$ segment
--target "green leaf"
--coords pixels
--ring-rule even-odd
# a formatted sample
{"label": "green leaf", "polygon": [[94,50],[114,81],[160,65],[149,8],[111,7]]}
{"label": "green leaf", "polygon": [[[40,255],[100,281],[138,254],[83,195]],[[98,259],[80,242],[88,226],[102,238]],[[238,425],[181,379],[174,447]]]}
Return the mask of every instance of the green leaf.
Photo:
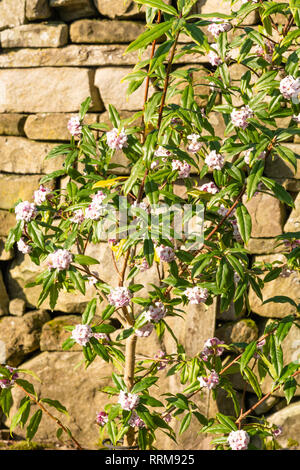
{"label": "green leaf", "polygon": [[0,398],[0,405],[3,412],[6,416],[8,416],[13,403],[12,395],[10,387],[6,389],[2,389],[1,391]]}
{"label": "green leaf", "polygon": [[252,341],[246,348],[241,357],[240,362],[241,372],[243,372],[245,368],[248,364],[251,358],[252,358],[256,351],[257,350],[256,341]]}
{"label": "green leaf", "polygon": [[91,97],[88,97],[81,105],[80,107],[79,118],[81,120],[83,119],[89,108],[91,103]]}
{"label": "green leaf", "polygon": [[270,179],[265,177],[261,177],[261,180],[265,185],[269,189],[273,192],[277,199],[291,207],[295,207],[294,201],[290,194],[279,184],[274,181]]}
{"label": "green leaf", "polygon": [[252,224],[251,217],[246,207],[245,206],[241,204],[237,206],[236,211],[236,216],[238,224],[238,227],[242,238],[245,243],[247,244],[250,238],[252,229]]}
{"label": "green leaf", "polygon": [[171,29],[172,25],[173,25],[173,21],[168,21],[160,24],[154,25],[156,26],[151,26],[149,30],[143,33],[134,41],[129,45],[125,52],[126,53],[132,52],[145,47],[164,34]]}
{"label": "green leaf", "polygon": [[276,341],[273,335],[271,335],[269,339],[270,349],[270,354],[271,362],[274,367],[274,368],[278,378],[279,377],[281,373],[283,366],[283,352],[281,347]]}
{"label": "green leaf", "polygon": [[235,431],[237,430],[237,426],[236,425],[229,417],[224,415],[225,414],[218,413],[217,412],[216,417],[220,423],[228,428],[228,431]]}
{"label": "green leaf", "polygon": [[54,400],[47,398],[43,398],[45,399],[41,399],[41,402],[47,403],[49,406],[53,407],[58,411],[67,415],[68,415],[67,409],[66,409],[64,405],[62,405],[58,400]]}
{"label": "green leaf", "polygon": [[179,435],[183,434],[188,428],[190,426],[192,414],[193,413],[189,412],[184,417],[181,423],[179,431]]}
{"label": "green leaf", "polygon": [[264,160],[260,160],[256,162],[255,163],[252,168],[249,176],[247,182],[247,194],[248,200],[251,199],[256,191],[258,184],[261,180],[262,175],[264,170]]}
{"label": "green leaf", "polygon": [[27,428],[26,434],[26,438],[30,440],[32,440],[38,429],[42,416],[42,410],[39,409],[32,417]]}
{"label": "green leaf", "polygon": [[23,388],[29,393],[34,396],[36,396],[36,393],[34,387],[31,383],[26,380],[22,379],[17,379],[16,382],[18,384]]}
{"label": "green leaf", "polygon": [[166,4],[164,1],[160,0],[135,0],[136,3],[143,5],[147,5],[150,7],[155,8],[162,11],[167,13],[173,16],[173,15],[177,16],[179,14],[178,13],[175,8],[171,6]]}
{"label": "green leaf", "polygon": [[109,362],[110,358],[105,346],[101,345],[96,338],[92,337],[91,339],[90,337],[90,342],[96,354],[101,357],[104,361]]}
{"label": "green leaf", "polygon": [[285,382],[283,390],[287,403],[288,404],[289,404],[295,393],[297,388],[297,384],[296,380],[292,377]]}
{"label": "green leaf", "polygon": [[70,337],[71,338],[68,338],[64,341],[62,345],[62,349],[66,351],[72,348],[75,344],[76,343],[75,340]]}
{"label": "green leaf", "polygon": [[247,380],[251,386],[258,397],[259,398],[263,397],[262,396],[262,392],[256,376],[252,370],[248,367],[246,366],[243,372],[245,375]]}
{"label": "green leaf", "polygon": [[149,377],[141,380],[135,384],[131,392],[132,393],[138,393],[147,389],[157,382],[158,378],[159,377]]}
{"label": "green leaf", "polygon": [[99,264],[99,261],[94,258],[93,258],[89,256],[79,254],[75,254],[74,257],[75,262],[77,262],[81,265],[90,265]]}
{"label": "green leaf", "polygon": [[25,424],[26,420],[27,420],[30,409],[31,404],[30,403],[30,399],[26,397],[22,400],[21,405],[15,415],[13,416],[10,427],[10,433],[12,436],[12,433],[17,426],[21,423]]}
{"label": "green leaf", "polygon": [[85,281],[82,276],[80,272],[78,271],[73,267],[71,267],[68,272],[69,274],[69,276],[74,285],[75,289],[79,290],[84,296],[85,293]]}
{"label": "green leaf", "polygon": [[44,250],[44,238],[42,232],[35,221],[31,221],[27,226],[28,233],[31,238],[36,245],[42,250]]}
{"label": "green leaf", "polygon": [[112,373],[112,378],[118,390],[127,391],[127,388],[123,379],[123,378],[114,373]]}
{"label": "green leaf", "polygon": [[275,296],[273,297],[268,299],[263,302],[263,304],[270,303],[268,302],[281,303],[288,303],[297,308],[297,304],[290,298],[286,296]]}
{"label": "green leaf", "polygon": [[146,238],[144,241],[144,254],[146,259],[149,266],[152,266],[154,258],[154,245],[152,240]]}
{"label": "green leaf", "polygon": [[88,303],[82,316],[82,324],[86,324],[86,325],[90,324],[94,317],[96,310],[97,303],[97,299],[95,298],[88,302]]}

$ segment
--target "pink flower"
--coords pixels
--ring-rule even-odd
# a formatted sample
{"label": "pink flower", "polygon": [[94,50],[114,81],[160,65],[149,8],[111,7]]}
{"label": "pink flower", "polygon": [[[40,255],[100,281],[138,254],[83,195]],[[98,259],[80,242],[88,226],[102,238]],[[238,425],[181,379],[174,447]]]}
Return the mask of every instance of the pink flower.
{"label": "pink flower", "polygon": [[208,30],[213,36],[217,38],[219,35],[219,34],[230,30],[232,28],[231,27],[230,23],[221,23],[223,20],[219,18],[213,18],[212,20],[213,22],[208,26]]}
{"label": "pink flower", "polygon": [[221,344],[224,344],[224,341],[222,341],[215,337],[212,338],[207,340],[204,346],[203,352],[201,354],[202,360],[207,361],[209,356],[221,356],[224,351],[224,348],[220,347]]}
{"label": "pink flower", "polygon": [[215,44],[211,44],[212,51],[211,49],[208,54],[208,59],[212,66],[218,66],[222,64],[222,60],[220,56],[219,55],[219,51],[218,44],[214,43]]}
{"label": "pink flower", "polygon": [[16,219],[19,220],[24,220],[25,222],[29,222],[37,216],[37,210],[35,205],[34,204],[27,201],[23,201],[16,205],[15,209]]}
{"label": "pink flower", "polygon": [[113,128],[111,131],[107,132],[107,144],[110,148],[115,149],[121,149],[124,147],[126,148],[128,145],[127,140],[127,136],[123,127],[121,131],[120,132],[117,128]]}
{"label": "pink flower", "polygon": [[281,435],[283,431],[283,428],[280,426],[275,427],[277,428],[272,429],[272,433],[274,437],[277,437]]}
{"label": "pink flower", "polygon": [[193,153],[197,153],[201,148],[203,144],[197,140],[200,138],[200,135],[196,134],[192,134],[187,136],[187,139],[191,141],[189,144],[188,149],[189,152]]}
{"label": "pink flower", "polygon": [[236,431],[231,431],[231,432],[228,437],[228,443],[232,450],[246,450],[250,441],[250,438],[247,432],[242,430],[238,430]]}
{"label": "pink flower", "polygon": [[69,121],[68,122],[67,127],[69,131],[72,136],[80,136],[80,135],[82,131],[82,125],[81,127],[79,116],[74,116],[76,117],[71,117]]}
{"label": "pink flower", "polygon": [[286,240],[283,240],[285,247],[292,250],[295,248],[299,247],[300,245],[300,240],[290,240],[284,239]]}
{"label": "pink flower", "polygon": [[162,302],[155,302],[154,306],[152,305],[150,306],[148,311],[146,311],[144,315],[145,317],[149,322],[153,321],[154,323],[158,323],[161,319],[165,317],[166,313],[165,307],[164,306]]}
{"label": "pink flower", "polygon": [[297,99],[300,92],[300,78],[295,79],[290,75],[281,80],[279,88],[284,98],[289,100],[293,99]]}
{"label": "pink flower", "polygon": [[239,109],[234,109],[231,113],[231,118],[232,122],[235,127],[239,127],[243,129],[247,128],[249,124],[247,120],[249,118],[253,117],[253,112],[251,108],[247,105]]}
{"label": "pink flower", "polygon": [[171,247],[163,245],[159,245],[161,246],[156,247],[156,252],[161,261],[170,263],[171,262],[175,259],[175,255],[174,251]]}
{"label": "pink flower", "polygon": [[264,48],[261,46],[257,45],[254,50],[257,54],[266,60],[267,62],[272,63],[273,54],[274,50],[275,47],[273,43],[267,40],[266,40],[265,44],[265,48]]}
{"label": "pink flower", "polygon": [[199,189],[200,191],[209,192],[207,193],[215,194],[219,192],[219,190],[216,185],[212,182],[211,182],[203,184]]}
{"label": "pink flower", "polygon": [[13,372],[17,369],[15,368],[7,365],[3,366],[12,374],[13,374],[11,378],[10,379],[6,378],[0,371],[0,388],[6,389],[9,388],[14,385],[16,378],[17,380],[19,376],[17,372],[15,373]]}
{"label": "pink flower", "polygon": [[[166,355],[164,351],[160,350],[154,355],[154,359],[158,361],[161,359],[165,358]],[[165,362],[159,361],[157,365],[157,370],[162,370],[166,368],[167,364],[167,362]]]}
{"label": "pink flower", "polygon": [[132,427],[144,428],[146,426],[143,420],[138,416],[136,412],[133,412],[128,422],[128,424]]}
{"label": "pink flower", "polygon": [[212,150],[214,151],[211,151],[207,157],[206,156],[205,162],[210,169],[216,170],[220,170],[223,168],[224,164],[224,157],[220,154],[217,153],[216,150]]}
{"label": "pink flower", "polygon": [[149,337],[152,332],[154,328],[154,326],[153,324],[149,322],[140,328],[136,330],[135,329],[135,334],[139,337]]}
{"label": "pink flower", "polygon": [[74,211],[74,216],[70,219],[72,223],[81,224],[84,220],[85,218],[84,213],[82,209],[77,209],[79,210]]}
{"label": "pink flower", "polygon": [[293,118],[292,119],[299,124],[300,124],[300,113],[297,115],[293,115]]}
{"label": "pink flower", "polygon": [[89,325],[81,324],[77,324],[79,325],[76,325],[72,332],[71,337],[71,338],[75,340],[75,342],[82,346],[86,346],[93,334],[92,330]]}
{"label": "pink flower", "polygon": [[166,423],[167,423],[171,422],[172,418],[172,416],[169,412],[167,415],[165,415],[164,419]]}
{"label": "pink flower", "polygon": [[105,344],[110,342],[109,336],[107,334],[103,333],[93,333],[94,338],[95,338],[102,343],[106,343]]}
{"label": "pink flower", "polygon": [[172,160],[172,170],[178,170],[179,173],[178,174],[179,178],[188,178],[191,170],[191,166],[186,162],[185,161],[183,162],[179,160]]}
{"label": "pink flower", "polygon": [[188,299],[191,304],[199,304],[206,301],[208,297],[208,291],[206,288],[202,288],[198,286],[194,286],[196,287],[188,288],[184,291],[184,295],[186,295]]}
{"label": "pink flower", "polygon": [[95,220],[99,220],[101,216],[103,213],[104,205],[102,204],[104,199],[106,198],[106,196],[102,191],[98,191],[97,193],[92,196],[92,201],[91,203],[85,211],[85,218]]}
{"label": "pink flower", "polygon": [[139,268],[140,272],[144,272],[149,269],[150,269],[150,267],[146,259],[147,258],[143,258],[142,262],[138,266],[138,270]]}
{"label": "pink flower", "polygon": [[63,249],[59,249],[49,255],[48,256],[48,263],[49,269],[58,269],[59,271],[63,270],[68,269],[73,260],[73,255],[67,250]]}
{"label": "pink flower", "polygon": [[96,420],[97,424],[101,426],[104,426],[108,421],[108,415],[105,411],[97,413]]}
{"label": "pink flower", "polygon": [[108,300],[110,304],[118,308],[123,307],[129,305],[132,295],[129,290],[125,287],[118,287],[111,289],[110,293],[108,296]]}
{"label": "pink flower", "polygon": [[161,146],[159,146],[157,150],[154,153],[155,156],[160,157],[170,157],[172,155],[171,151],[168,150]]}
{"label": "pink flower", "polygon": [[137,394],[133,394],[122,391],[120,391],[118,403],[120,404],[123,410],[125,410],[130,411],[134,409],[138,406],[140,399],[138,395]]}
{"label": "pink flower", "polygon": [[214,389],[219,383],[219,376],[216,372],[215,370],[211,370],[211,374],[209,376],[205,377],[204,376],[198,377],[199,383],[200,381],[200,386],[203,387],[208,388],[208,390]]}
{"label": "pink flower", "polygon": [[229,222],[231,222],[233,229],[233,235],[235,239],[237,242],[241,242],[243,241],[238,227],[237,222],[236,220],[232,220]]}
{"label": "pink flower", "polygon": [[22,238],[17,242],[17,246],[19,251],[24,254],[30,254],[32,250],[32,247],[29,245],[25,243],[24,238]]}
{"label": "pink flower", "polygon": [[34,191],[34,203],[38,205],[40,205],[48,199],[51,193],[51,190],[41,185],[38,190]]}

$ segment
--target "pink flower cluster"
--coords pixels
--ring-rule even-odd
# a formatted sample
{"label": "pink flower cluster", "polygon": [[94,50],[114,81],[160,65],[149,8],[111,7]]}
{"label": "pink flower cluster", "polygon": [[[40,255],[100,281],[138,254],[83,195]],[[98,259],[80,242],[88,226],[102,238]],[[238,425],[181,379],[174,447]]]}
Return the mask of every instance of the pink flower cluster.
{"label": "pink flower cluster", "polygon": [[[222,203],[217,211],[217,213],[223,217],[226,215],[229,209],[227,208],[226,208]],[[233,211],[232,211],[230,215],[227,217],[231,218],[234,217],[235,210]]]}
{"label": "pink flower cluster", "polygon": [[74,214],[72,218],[70,219],[72,223],[81,224],[84,220],[85,218],[84,213],[82,209],[77,209],[79,210],[74,211]]}
{"label": "pink flower cluster", "polygon": [[108,414],[106,412],[102,411],[102,412],[97,413],[96,420],[97,424],[101,426],[104,426],[108,421]]}
{"label": "pink flower cluster", "polygon": [[199,141],[200,135],[194,133],[189,135],[188,134],[187,139],[191,141],[190,142],[187,149],[191,153],[197,153],[201,148],[203,144],[200,142]]}
{"label": "pink flower cluster", "polygon": [[154,326],[153,324],[149,322],[140,328],[136,330],[135,329],[135,334],[139,337],[149,337],[152,332],[154,328]]}
{"label": "pink flower cluster", "polygon": [[104,207],[102,203],[106,196],[102,191],[98,191],[97,193],[92,196],[92,201],[90,205],[88,207],[85,212],[85,216],[87,219],[98,220],[100,219]]}
{"label": "pink flower cluster", "polygon": [[18,373],[14,373],[14,372],[16,369],[16,368],[6,365],[4,366],[12,375],[11,379],[6,378],[0,371],[0,388],[9,388],[14,385],[15,381],[19,377]]}
{"label": "pink flower cluster", "polygon": [[216,150],[212,150],[207,156],[205,159],[205,162],[210,169],[216,170],[220,170],[223,168],[224,164],[224,157],[220,154],[217,153]]}
{"label": "pink flower cluster", "polygon": [[145,272],[146,270],[150,269],[150,267],[145,257],[139,265],[138,264],[138,268],[141,272]]}
{"label": "pink flower cluster", "polygon": [[172,160],[172,170],[178,170],[179,173],[178,174],[179,178],[188,178],[191,170],[191,167],[187,162],[178,160]]}
{"label": "pink flower cluster", "polygon": [[292,119],[299,124],[300,124],[300,113],[297,115],[293,115],[293,118]]}
{"label": "pink flower cluster", "polygon": [[110,342],[109,336],[105,333],[93,333],[94,338],[95,338],[102,343],[106,344]]}
{"label": "pink flower cluster", "polygon": [[79,345],[84,346],[88,343],[93,334],[91,327],[88,325],[83,324],[79,324],[75,326],[75,327],[72,331],[71,338],[76,341]]}
{"label": "pink flower cluster", "polygon": [[274,437],[277,437],[281,435],[283,431],[283,428],[280,426],[275,427],[277,428],[272,429],[272,433]]}
{"label": "pink flower cluster", "polygon": [[[252,153],[254,149],[252,148],[246,151],[245,150],[244,156],[244,160],[247,165],[251,164],[250,163],[250,157],[251,151]],[[265,159],[266,155],[266,151],[262,151],[257,158],[262,160]]]}
{"label": "pink flower cluster", "polygon": [[22,253],[25,254],[30,254],[32,250],[32,247],[25,242],[24,238],[21,238],[17,243],[18,250]]}
{"label": "pink flower cluster", "polygon": [[146,319],[150,322],[153,321],[154,323],[158,323],[161,319],[165,317],[166,313],[166,311],[163,303],[161,302],[155,302],[154,306],[152,305],[148,308],[150,309],[146,311],[144,315]]}
{"label": "pink flower cluster", "polygon": [[230,23],[221,23],[222,21],[222,19],[218,18],[213,18],[212,20],[213,22],[208,26],[208,30],[213,36],[217,38],[219,35],[221,33],[229,31],[231,28],[231,27]]}
{"label": "pink flower cluster", "polygon": [[27,201],[23,201],[16,205],[15,209],[16,219],[19,220],[24,220],[25,222],[29,222],[37,216],[37,210],[35,205],[34,204]]}
{"label": "pink flower cluster", "polygon": [[171,151],[168,150],[161,146],[159,146],[157,150],[154,153],[155,156],[160,157],[165,157],[165,161],[166,159],[166,157],[170,157],[172,155]]}
{"label": "pink flower cluster", "polygon": [[131,416],[128,422],[129,426],[134,427],[143,428],[146,426],[144,421],[139,417],[135,411],[134,411]]}
{"label": "pink flower cluster", "polygon": [[166,416],[165,414],[164,421],[167,423],[171,422],[172,418],[171,412],[170,414],[169,412]]}
{"label": "pink flower cluster", "polygon": [[218,46],[216,43],[212,43],[214,44],[211,44],[212,50],[209,51],[208,56],[207,56],[209,61],[212,66],[218,66],[222,64],[222,60],[218,53],[215,51],[219,51]]}
{"label": "pink flower cluster", "polygon": [[34,191],[34,203],[38,205],[40,205],[48,199],[51,193],[51,190],[41,185],[38,190]]}
{"label": "pink flower cluster", "polygon": [[231,432],[228,437],[227,441],[232,450],[247,450],[249,442],[250,442],[250,438],[247,432],[243,430],[239,430],[235,431],[231,431]]}
{"label": "pink flower cluster", "polygon": [[74,116],[76,117],[71,117],[69,121],[68,122],[67,127],[69,131],[72,136],[80,136],[80,135],[82,131],[82,127],[80,121],[79,116]]}
{"label": "pink flower cluster", "polygon": [[219,190],[216,185],[212,182],[211,182],[203,184],[201,187],[197,188],[201,191],[207,192],[213,194],[215,194],[219,192]]}
{"label": "pink flower cluster", "polygon": [[184,296],[185,294],[191,304],[198,304],[202,303],[206,301],[208,297],[208,291],[206,288],[202,288],[199,286],[194,286],[196,287],[187,288],[184,292]]}
{"label": "pink flower cluster", "polygon": [[166,368],[167,364],[165,361],[161,361],[159,360],[165,358],[166,355],[164,351],[160,350],[154,355],[154,359],[161,362],[158,362],[157,366],[157,370],[162,370]]}
{"label": "pink flower cluster", "polygon": [[265,43],[265,50],[262,46],[258,45],[255,48],[255,52],[260,56],[266,60],[267,62],[272,63],[273,54],[274,50],[275,47],[273,43],[267,40]]}
{"label": "pink flower cluster", "polygon": [[207,361],[208,360],[209,356],[221,356],[224,351],[224,347],[220,347],[220,345],[224,344],[224,341],[222,341],[215,337],[212,338],[207,340],[204,345],[204,348],[201,354],[201,358],[205,361]]}
{"label": "pink flower cluster", "polygon": [[286,239],[284,240],[283,240],[285,247],[292,250],[295,248],[299,247],[300,245],[300,240],[290,240]]}
{"label": "pink flower cluster", "polygon": [[231,120],[233,125],[240,128],[245,129],[249,126],[248,119],[252,117],[253,117],[254,114],[251,108],[247,105],[239,109],[234,109],[231,113]]}
{"label": "pink flower cluster", "polygon": [[208,389],[209,390],[214,389],[219,383],[219,376],[216,372],[216,371],[212,369],[211,372],[211,374],[206,377],[203,376],[199,377],[198,378],[201,387],[204,387]]}
{"label": "pink flower cluster", "polygon": [[111,289],[110,293],[108,296],[108,300],[110,304],[118,308],[126,306],[128,306],[132,297],[132,295],[130,291],[125,287],[117,287],[112,289]]}
{"label": "pink flower cluster", "polygon": [[175,259],[175,255],[174,251],[171,247],[163,245],[159,245],[161,246],[156,247],[156,252],[161,261],[170,263],[171,262]]}
{"label": "pink flower cluster", "polygon": [[230,221],[232,225],[233,229],[233,235],[236,241],[238,242],[242,242],[242,238],[238,227],[237,221],[235,219]]}
{"label": "pink flower cluster", "polygon": [[294,77],[290,75],[281,80],[279,88],[284,98],[288,100],[297,99],[300,92],[300,78],[294,79]]}
{"label": "pink flower cluster", "polygon": [[123,410],[125,410],[130,411],[134,409],[138,406],[140,399],[138,395],[137,394],[133,394],[122,391],[120,391],[118,403],[120,404]]}
{"label": "pink flower cluster", "polygon": [[115,149],[121,149],[124,147],[126,148],[128,145],[127,140],[127,136],[123,127],[121,131],[120,132],[117,128],[113,128],[111,131],[107,132],[107,144],[110,148]]}
{"label": "pink flower cluster", "polygon": [[68,250],[64,249],[59,249],[52,253],[50,254],[47,259],[48,259],[48,263],[49,269],[58,269],[59,271],[68,269],[73,260],[73,256]]}

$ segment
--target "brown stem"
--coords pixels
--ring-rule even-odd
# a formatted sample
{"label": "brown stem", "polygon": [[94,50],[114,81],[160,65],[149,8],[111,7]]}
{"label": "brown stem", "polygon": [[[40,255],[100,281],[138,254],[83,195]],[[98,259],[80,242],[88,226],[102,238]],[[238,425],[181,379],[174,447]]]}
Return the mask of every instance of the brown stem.
{"label": "brown stem", "polygon": [[67,434],[74,443],[76,446],[78,450],[84,450],[80,444],[78,442],[73,436],[70,430],[69,430],[63,425],[59,419],[54,416],[44,407],[42,403],[41,403],[31,394],[24,389],[21,385],[16,382],[15,385],[21,389],[31,400],[35,402],[38,407],[53,420],[54,420],[59,427]]}
{"label": "brown stem", "polygon": [[[126,340],[125,355],[125,361],[124,380],[128,391],[130,392],[134,384],[135,357],[136,348],[137,336],[133,334]],[[134,428],[131,427],[125,437],[125,446],[130,447],[134,445],[135,441],[135,433]],[[132,325],[127,325],[130,326]]]}

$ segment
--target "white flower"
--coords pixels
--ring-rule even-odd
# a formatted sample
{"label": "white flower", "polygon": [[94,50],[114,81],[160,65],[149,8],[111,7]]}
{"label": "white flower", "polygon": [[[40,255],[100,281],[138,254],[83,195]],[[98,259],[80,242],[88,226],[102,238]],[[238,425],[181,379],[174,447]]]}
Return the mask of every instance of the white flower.
{"label": "white flower", "polygon": [[297,122],[299,125],[300,123],[300,112],[298,115],[294,115],[293,118],[293,120]]}
{"label": "white flower", "polygon": [[80,125],[80,121],[79,116],[74,116],[76,117],[71,117],[69,121],[68,122],[67,127],[69,131],[72,136],[80,136],[80,135],[82,131],[82,126]]}
{"label": "white flower", "polygon": [[72,332],[71,337],[73,339],[79,344],[82,346],[86,346],[93,334],[92,330],[89,325],[81,324],[77,324],[79,325],[76,325]]}
{"label": "white flower", "polygon": [[201,148],[203,144],[200,142],[199,141],[200,135],[194,133],[187,136],[187,139],[191,141],[188,146],[188,151],[192,153],[197,153]]}
{"label": "white flower", "polygon": [[161,146],[159,146],[157,150],[154,153],[155,156],[160,157],[169,157],[173,154],[170,151]]}
{"label": "white flower", "polygon": [[214,389],[219,383],[219,376],[216,372],[215,370],[211,370],[211,374],[210,375],[206,377],[204,376],[198,377],[199,383],[200,381],[200,386],[203,387],[208,388],[208,390]]}
{"label": "white flower", "polygon": [[202,288],[198,286],[194,286],[196,287],[188,288],[184,291],[184,296],[185,294],[191,304],[199,304],[206,301],[208,297],[208,291],[206,288]]}
{"label": "white flower", "polygon": [[51,190],[41,185],[38,190],[34,191],[34,203],[38,205],[40,205],[47,200],[51,192]]}
{"label": "white flower", "polygon": [[139,337],[146,337],[150,336],[154,328],[154,326],[153,324],[149,322],[140,328],[136,330],[135,329],[135,334]]}
{"label": "white flower", "polygon": [[221,23],[223,20],[219,18],[214,18],[213,17],[212,22],[208,27],[208,30],[213,36],[217,38],[219,35],[219,34],[230,30],[232,28],[231,27],[230,23]]}
{"label": "white flower", "polygon": [[219,190],[216,185],[212,182],[211,182],[203,184],[201,187],[197,188],[201,191],[207,192],[213,194],[215,194],[219,192]]}
{"label": "white flower", "polygon": [[84,220],[85,218],[84,213],[82,209],[77,209],[79,210],[74,211],[74,216],[70,219],[72,223],[81,224]]}
{"label": "white flower", "polygon": [[289,100],[293,99],[297,99],[300,92],[300,78],[295,79],[290,75],[281,80],[279,88],[284,98]]}
{"label": "white flower", "polygon": [[112,131],[107,132],[107,144],[110,148],[115,149],[121,149],[124,147],[126,148],[128,145],[127,140],[127,136],[123,127],[121,131],[120,130],[119,132],[117,128],[113,128]]}
{"label": "white flower", "polygon": [[128,422],[128,424],[132,427],[144,428],[146,426],[143,420],[138,416],[136,412],[133,412]]}
{"label": "white flower", "polygon": [[220,170],[223,168],[224,164],[224,157],[220,154],[217,153],[216,150],[212,150],[214,151],[211,151],[207,157],[206,156],[205,162],[210,169],[216,170]]}
{"label": "white flower", "polygon": [[218,65],[222,64],[222,60],[218,53],[216,52],[219,52],[218,46],[215,42],[214,44],[211,44],[212,49],[214,49],[215,50],[210,50],[208,54],[208,59],[212,66],[220,66]]}
{"label": "white flower", "polygon": [[231,113],[231,118],[232,122],[235,127],[239,127],[243,129],[247,128],[249,124],[247,120],[252,117],[254,113],[253,112],[251,108],[247,105],[239,109],[234,109]]}
{"label": "white flower", "polygon": [[120,403],[121,406],[123,410],[125,410],[130,411],[134,409],[138,406],[140,399],[138,395],[137,394],[133,394],[122,391],[120,391],[118,403]]}
{"label": "white flower", "polygon": [[17,246],[19,251],[24,254],[30,254],[32,250],[32,247],[29,245],[25,243],[24,238],[22,238],[17,242]]}
{"label": "white flower", "polygon": [[117,287],[112,289],[111,289],[110,293],[108,296],[108,300],[110,304],[117,307],[118,308],[123,307],[129,305],[132,295],[129,290],[125,287]]}
{"label": "white flower", "polygon": [[29,222],[36,217],[37,213],[37,210],[35,205],[34,204],[27,201],[23,201],[25,202],[20,202],[15,208],[16,219],[19,220],[24,220],[25,222]]}
{"label": "white flower", "polygon": [[168,262],[168,263],[172,262],[175,258],[175,254],[173,249],[171,247],[163,245],[159,245],[161,246],[156,247],[156,252],[161,261]]}
{"label": "white flower", "polygon": [[178,170],[179,173],[178,174],[179,178],[188,178],[191,170],[191,167],[187,162],[178,160],[172,160],[172,170]]}
{"label": "white flower", "polygon": [[232,450],[246,450],[250,441],[250,438],[247,432],[243,430],[238,430],[236,431],[231,431],[231,432],[228,437],[228,443]]}
{"label": "white flower", "polygon": [[150,322],[153,321],[154,323],[158,323],[161,319],[165,317],[166,313],[165,308],[162,302],[156,302],[155,304],[150,306],[148,311],[146,311],[144,315],[146,319]]}
{"label": "white flower", "polygon": [[67,250],[63,249],[59,249],[54,252],[47,257],[49,269],[58,269],[59,271],[63,270],[68,269],[73,260],[73,255]]}

